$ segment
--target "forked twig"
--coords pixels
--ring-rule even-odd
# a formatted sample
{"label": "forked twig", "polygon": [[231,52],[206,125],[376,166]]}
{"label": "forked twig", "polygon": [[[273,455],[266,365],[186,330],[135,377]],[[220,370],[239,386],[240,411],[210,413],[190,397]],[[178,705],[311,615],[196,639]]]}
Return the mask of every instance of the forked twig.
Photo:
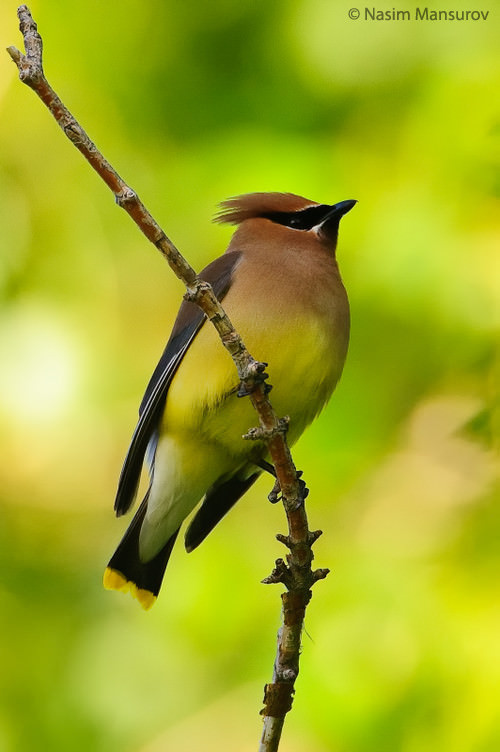
{"label": "forked twig", "polygon": [[288,591],[282,594],[283,622],[278,634],[278,645],[272,680],[265,688],[263,716],[265,725],[258,752],[277,752],[285,715],[291,708],[295,682],[299,669],[300,642],[305,610],[310,599],[312,584],[327,575],[327,569],[312,570],[312,545],[321,533],[309,531],[304,503],[306,488],[294,466],[286,440],[286,426],[275,414],[268,398],[263,376],[265,365],[252,357],[228,318],[209,284],[200,279],[140,200],[138,196],[123,180],[103,156],[51,87],[44,75],[42,63],[42,41],[28,7],[23,5],[17,10],[26,54],[11,46],[8,51],[18,68],[21,81],[31,87],[48,108],[66,135],[114,193],[116,202],[128,213],[143,233],[163,255],[176,275],[185,283],[187,299],[197,303],[215,327],[223,344],[232,356],[241,384],[241,392],[248,395],[259,417],[260,428],[251,429],[245,439],[265,439],[274,466],[288,523],[289,535],[276,537],[289,548],[286,562],[278,558],[274,571],[263,582],[284,584]]}

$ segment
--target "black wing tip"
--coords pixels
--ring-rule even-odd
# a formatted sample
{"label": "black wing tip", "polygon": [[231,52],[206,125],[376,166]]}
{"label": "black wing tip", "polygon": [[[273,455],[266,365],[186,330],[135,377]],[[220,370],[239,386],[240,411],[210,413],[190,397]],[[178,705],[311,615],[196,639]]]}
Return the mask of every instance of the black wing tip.
{"label": "black wing tip", "polygon": [[189,553],[199,546],[207,536],[233,506],[258,478],[261,471],[259,470],[243,480],[235,476],[220,484],[212,486],[207,492],[202,504],[192,520],[185,534],[185,549]]}
{"label": "black wing tip", "polygon": [[114,504],[114,511],[117,518],[124,516],[130,509],[135,499],[136,494],[131,498],[128,496],[124,499],[122,494],[118,491]]}

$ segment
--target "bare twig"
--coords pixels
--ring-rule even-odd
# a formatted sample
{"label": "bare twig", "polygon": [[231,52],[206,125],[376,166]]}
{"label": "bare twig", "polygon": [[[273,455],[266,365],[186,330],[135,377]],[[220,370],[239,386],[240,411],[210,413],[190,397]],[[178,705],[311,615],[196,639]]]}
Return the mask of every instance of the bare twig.
{"label": "bare twig", "polygon": [[268,397],[264,372],[265,364],[255,360],[248,352],[241,338],[232,325],[209,284],[200,279],[142,203],[137,195],[123,180],[103,156],[45,79],[42,63],[42,41],[28,7],[23,5],[18,8],[20,29],[24,39],[25,55],[13,46],[6,49],[18,67],[20,80],[32,88],[48,108],[66,135],[114,193],[116,202],[128,213],[143,233],[163,255],[176,275],[186,286],[186,298],[197,303],[215,327],[223,344],[232,356],[241,382],[240,394],[249,396],[259,418],[260,428],[250,429],[244,439],[265,439],[275,469],[277,482],[272,492],[274,501],[280,489],[290,533],[276,537],[290,549],[286,563],[281,559],[277,560],[275,569],[263,582],[284,584],[288,591],[282,594],[283,608],[283,624],[278,634],[278,645],[272,682],[265,687],[264,708],[261,713],[264,717],[264,728],[259,750],[263,752],[275,752],[278,748],[285,715],[291,708],[295,680],[298,675],[301,633],[306,609],[314,582],[326,576],[328,570],[312,570],[312,545],[321,533],[309,531],[304,502],[307,490],[293,463],[286,440],[287,419],[277,419]]}

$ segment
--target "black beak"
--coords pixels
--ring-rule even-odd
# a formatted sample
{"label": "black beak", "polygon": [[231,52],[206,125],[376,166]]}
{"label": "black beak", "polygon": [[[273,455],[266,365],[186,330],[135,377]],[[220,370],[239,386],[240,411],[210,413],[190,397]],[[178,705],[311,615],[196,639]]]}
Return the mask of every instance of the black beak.
{"label": "black beak", "polygon": [[354,207],[357,202],[356,200],[345,200],[331,206],[330,210],[327,213],[322,221],[318,224],[317,228],[318,234],[329,240],[336,240],[339,226],[340,219]]}

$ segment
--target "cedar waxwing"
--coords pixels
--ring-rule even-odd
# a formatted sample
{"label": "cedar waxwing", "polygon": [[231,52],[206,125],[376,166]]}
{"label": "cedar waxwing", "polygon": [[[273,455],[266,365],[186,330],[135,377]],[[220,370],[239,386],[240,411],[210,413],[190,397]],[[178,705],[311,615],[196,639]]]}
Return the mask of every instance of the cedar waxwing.
{"label": "cedar waxwing", "polygon": [[[139,409],[139,419],[120,476],[115,506],[117,516],[126,513],[135,500],[145,456],[149,464],[150,486],[104,574],[105,588],[129,591],[148,609],[159,593],[165,569],[182,522],[203,499],[185,534],[186,551],[194,550],[265,469],[268,458],[265,442],[246,441],[242,437],[257,420],[250,400],[238,398],[238,374],[230,356],[220,342],[215,330],[195,303],[183,301],[162,357],[152,376]],[[225,254],[208,265],[199,275],[211,285],[251,355],[269,364],[273,407],[278,416],[290,416],[288,443],[293,444],[328,401],[342,372],[349,340],[349,304],[335,258],[339,221],[357,202],[350,200],[331,205],[320,204],[292,194],[254,193],[225,201],[215,221],[238,225]]]}

